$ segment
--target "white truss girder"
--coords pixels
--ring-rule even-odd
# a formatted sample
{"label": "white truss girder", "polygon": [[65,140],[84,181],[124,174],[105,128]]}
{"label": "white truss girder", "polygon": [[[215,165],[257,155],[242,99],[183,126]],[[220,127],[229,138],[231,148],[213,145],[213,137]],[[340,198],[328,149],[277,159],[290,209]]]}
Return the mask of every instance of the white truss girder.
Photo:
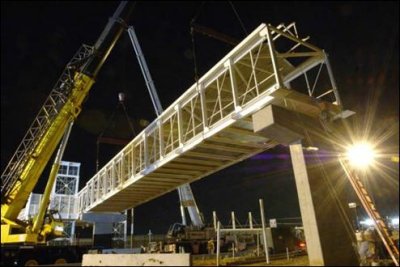
{"label": "white truss girder", "polygon": [[[93,211],[103,212],[112,211],[122,211],[139,205],[175,189],[179,186],[199,179],[252,156],[276,145],[277,143],[255,133],[249,116],[264,107],[273,103],[312,116],[318,116],[321,110],[321,103],[333,105],[340,113],[340,101],[326,55],[324,51],[306,42],[307,38],[301,39],[294,24],[288,26],[280,25],[278,27],[262,24],[221,60],[124,148],[107,164],[87,182],[86,186],[78,193],[79,201],[79,208],[82,212]],[[304,75],[306,84],[303,96],[295,100],[297,104],[287,105],[288,99],[278,93],[285,90],[291,92],[290,85]],[[318,81],[322,66],[326,66],[330,83],[329,88],[320,88]],[[308,74],[311,78],[313,69],[319,69],[314,81],[310,82]],[[323,102],[326,97],[331,97],[331,101]]]}

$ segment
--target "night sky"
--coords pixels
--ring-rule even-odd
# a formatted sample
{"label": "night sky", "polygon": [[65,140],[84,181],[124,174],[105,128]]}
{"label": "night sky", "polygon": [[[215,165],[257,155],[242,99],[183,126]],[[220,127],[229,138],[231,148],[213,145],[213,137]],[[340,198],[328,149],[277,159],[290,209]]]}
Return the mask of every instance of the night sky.
{"label": "night sky", "polygon": [[[263,22],[273,24],[296,22],[300,36],[311,36],[309,42],[327,51],[345,108],[356,111],[358,116],[352,120],[355,129],[364,129],[367,119],[373,122],[370,132],[374,137],[388,135],[379,147],[387,153],[398,153],[399,91],[398,69],[399,55],[399,3],[394,1],[362,2],[291,2],[279,1],[255,2],[232,2],[248,34]],[[110,17],[118,6],[118,2],[91,1],[73,2],[45,2],[1,1],[1,163],[2,171],[14,152],[63,69],[81,44],[94,44]],[[137,2],[129,23],[135,29],[164,108],[168,106],[194,83],[194,70],[190,24],[195,15],[197,24],[209,27],[240,40],[247,36],[229,2],[162,2]],[[116,109],[119,91],[127,95],[127,111],[137,133],[143,128],[140,120],[153,121],[155,114],[136,57],[126,32],[117,44],[100,72],[73,130],[65,155],[64,160],[81,162],[81,187],[94,175],[95,169],[97,136],[106,129],[104,135],[122,138],[131,138],[132,134],[121,108]],[[192,188],[199,207],[209,222],[212,210],[216,210],[223,223],[227,223],[230,211],[234,210],[241,221],[245,221],[248,210],[258,214],[258,198],[265,198],[267,218],[283,218],[300,216],[292,169],[286,146],[277,148],[252,158],[192,184]],[[136,233],[146,233],[150,228],[155,233],[164,233],[170,224],[180,221],[178,196],[175,191],[136,209]],[[372,195],[384,216],[399,215],[398,164],[384,162],[386,175],[376,174],[368,185]],[[229,45],[199,34],[194,34],[199,77],[233,48]],[[102,144],[101,148],[100,164],[104,165],[120,148]],[[45,182],[42,178],[35,191],[40,193]],[[355,198],[349,190],[349,203]],[[110,116],[114,111],[116,116],[110,123]]]}

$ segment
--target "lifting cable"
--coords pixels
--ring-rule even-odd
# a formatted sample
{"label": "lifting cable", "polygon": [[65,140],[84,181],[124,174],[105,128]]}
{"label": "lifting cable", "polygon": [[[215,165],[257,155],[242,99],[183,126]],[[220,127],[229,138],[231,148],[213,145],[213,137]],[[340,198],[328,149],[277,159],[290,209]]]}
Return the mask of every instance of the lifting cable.
{"label": "lifting cable", "polygon": [[[205,1],[202,1],[196,13],[191,20],[190,25],[190,30],[192,45],[192,53],[194,69],[194,79],[197,85],[199,79],[198,72],[198,68],[196,56],[196,47],[194,35],[194,24],[200,15],[200,14],[205,3]],[[238,20],[241,27],[246,36],[248,35],[248,31],[247,30],[232,1],[228,1],[235,15]]]}
{"label": "lifting cable", "polygon": [[125,98],[125,96],[122,92],[118,94],[119,101],[110,118],[106,126],[102,132],[101,132],[97,138],[96,145],[96,172],[100,171],[99,170],[99,160],[100,144],[100,140],[103,136],[106,131],[110,126],[115,116],[117,109],[118,111],[119,106],[122,106],[126,120],[127,120],[129,127],[132,133],[132,136],[136,136],[136,132],[127,112],[124,102]]}
{"label": "lifting cable", "polygon": [[234,8],[234,3],[233,5],[232,1],[228,1],[228,2],[231,6],[243,30],[246,36],[248,35],[248,33],[245,27],[243,22],[240,17],[235,7]]}
{"label": "lifting cable", "polygon": [[199,16],[203,6],[205,2],[203,1],[202,1],[198,10],[194,17],[191,19],[190,26],[190,30],[192,45],[192,53],[194,68],[194,79],[197,85],[199,77],[198,76],[198,70],[196,56],[196,48],[194,36],[194,30],[193,26],[195,22]]}

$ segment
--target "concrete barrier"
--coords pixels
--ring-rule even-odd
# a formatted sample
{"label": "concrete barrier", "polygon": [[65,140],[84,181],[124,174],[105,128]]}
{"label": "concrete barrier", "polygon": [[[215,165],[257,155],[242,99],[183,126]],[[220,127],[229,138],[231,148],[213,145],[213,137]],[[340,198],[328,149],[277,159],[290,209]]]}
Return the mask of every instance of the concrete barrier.
{"label": "concrete barrier", "polygon": [[190,266],[190,254],[87,254],[83,255],[82,266]]}

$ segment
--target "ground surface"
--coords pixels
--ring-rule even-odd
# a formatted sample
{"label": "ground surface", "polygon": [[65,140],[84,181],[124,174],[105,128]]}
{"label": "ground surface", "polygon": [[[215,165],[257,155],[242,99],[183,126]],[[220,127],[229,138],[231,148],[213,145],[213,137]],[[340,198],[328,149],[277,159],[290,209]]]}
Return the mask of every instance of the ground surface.
{"label": "ground surface", "polygon": [[[270,260],[270,264],[266,264],[266,262],[248,263],[240,263],[236,264],[229,259],[225,259],[221,260],[220,265],[223,266],[229,265],[252,266],[309,266],[308,257],[306,254],[305,256],[301,256],[290,258],[289,262],[286,258],[284,259],[272,259]],[[193,260],[193,265],[191,266],[216,266],[216,262],[215,259],[209,259],[199,260],[195,259],[197,260]],[[69,263],[71,264],[53,265],[41,265],[44,266],[81,266],[81,263]]]}
{"label": "ground surface", "polygon": [[[265,261],[253,263],[245,263],[242,261],[237,261],[235,262],[230,259],[224,259],[220,260],[220,265],[223,266],[227,265],[254,266],[309,266],[308,257],[308,256],[304,255],[306,256],[301,256],[290,258],[288,261],[286,258],[282,259],[272,259],[270,260],[270,264],[266,264],[266,262]],[[206,259],[202,260],[198,259],[194,259],[196,260],[193,260],[193,266],[216,266],[216,260],[214,259]]]}
{"label": "ground surface", "polygon": [[[302,256],[294,258],[293,258],[288,261],[287,259],[274,260],[267,266],[309,266],[308,256]],[[244,266],[266,266],[268,265],[264,262],[259,263],[247,264]]]}

